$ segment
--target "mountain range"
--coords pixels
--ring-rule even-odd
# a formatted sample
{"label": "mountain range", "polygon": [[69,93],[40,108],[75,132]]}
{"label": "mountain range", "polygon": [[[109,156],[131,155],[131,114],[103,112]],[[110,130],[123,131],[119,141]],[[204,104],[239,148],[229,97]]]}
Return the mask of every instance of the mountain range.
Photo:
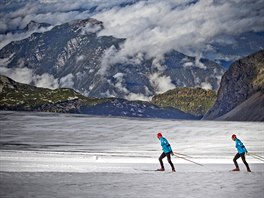
{"label": "mountain range", "polygon": [[198,88],[176,88],[165,93],[154,96],[151,102],[135,101],[130,101],[118,98],[96,98],[86,97],[71,89],[62,88],[53,90],[45,88],[38,88],[34,86],[18,83],[9,78],[4,76],[0,76],[0,110],[7,110],[42,111],[66,113],[78,113],[94,115],[155,118],[184,119],[200,119],[202,115],[204,120],[222,120],[245,121],[264,121],[264,50],[234,62],[228,70],[223,76],[220,87],[216,96],[215,92]]}
{"label": "mountain range", "polygon": [[48,112],[67,113],[85,114],[103,116],[114,116],[146,118],[182,119],[200,119],[201,117],[184,112],[174,108],[163,108],[148,102],[140,101],[129,101],[124,99],[114,98],[106,98],[102,99],[96,98],[86,97],[71,89],[61,88],[53,90],[45,88],[39,88],[34,86],[16,82],[9,78],[4,76],[0,76],[0,110],[30,111]]}
{"label": "mountain range", "polygon": [[[26,39],[11,42],[0,50],[0,74],[14,77],[30,85],[20,84],[5,77],[1,77],[2,83],[12,88],[7,91],[4,85],[1,89],[1,109],[10,110],[28,110],[79,113],[86,113],[96,115],[108,115],[142,117],[152,117],[185,119],[197,119],[203,115],[203,119],[263,121],[264,117],[263,112],[263,78],[263,50],[233,62],[227,70],[218,64],[207,59],[200,59],[183,54],[175,50],[170,51],[157,57],[151,57],[144,53],[139,53],[133,56],[122,56],[122,48],[127,38],[116,38],[112,36],[98,36],[100,31],[104,29],[103,23],[95,19],[90,18],[83,20],[76,20],[52,27],[48,24],[31,22],[22,30],[16,31],[27,31],[46,27],[45,31],[34,33]],[[215,49],[228,54],[228,50],[216,45]],[[246,38],[255,37],[259,35],[249,33]],[[53,88],[54,89],[37,88],[36,86]],[[153,103],[143,102],[138,100],[147,100]],[[217,96],[214,91],[218,91]]]}
{"label": "mountain range", "polygon": [[[219,88],[220,79],[224,72],[223,67],[216,63],[207,59],[199,59],[185,55],[177,51],[173,50],[165,54],[161,54],[161,57],[149,57],[147,54],[139,53],[131,57],[120,57],[120,51],[126,39],[124,38],[116,38],[112,36],[98,36],[98,34],[104,27],[102,22],[91,18],[83,20],[78,20],[58,25],[47,31],[38,33],[34,33],[28,38],[18,41],[11,42],[0,50],[0,61],[1,73],[8,76],[8,73],[14,73],[20,69],[25,69],[31,75],[23,82],[38,86],[42,86],[39,82],[48,81],[53,81],[52,88],[65,87],[71,88],[87,96],[94,97],[115,97],[133,100],[137,99],[146,100],[150,100],[152,96],[177,87],[198,87],[215,90]],[[49,79],[45,79],[48,75]]]}

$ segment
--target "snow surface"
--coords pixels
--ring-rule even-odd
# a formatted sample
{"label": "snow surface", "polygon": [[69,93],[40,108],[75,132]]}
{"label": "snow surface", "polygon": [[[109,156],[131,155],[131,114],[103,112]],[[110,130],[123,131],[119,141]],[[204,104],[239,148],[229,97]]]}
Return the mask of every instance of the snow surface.
{"label": "snow surface", "polygon": [[[99,117],[69,114],[10,112],[0,111],[0,197],[148,197],[237,197],[244,198],[249,197],[264,198],[264,162],[247,155],[247,160],[253,172],[248,174],[240,158],[238,161],[241,168],[241,172],[230,172],[234,167],[232,159],[236,152],[234,143],[230,137],[234,132],[243,141],[249,152],[264,156],[264,124],[260,122],[185,121],[177,120],[143,119]],[[156,137],[156,132],[162,132],[172,145],[174,152],[187,155],[190,160],[203,164],[203,167],[176,157],[171,157],[176,169],[176,173],[172,173],[166,159],[164,159],[166,171],[162,172],[152,171],[159,167],[158,158],[161,153],[160,143]]]}

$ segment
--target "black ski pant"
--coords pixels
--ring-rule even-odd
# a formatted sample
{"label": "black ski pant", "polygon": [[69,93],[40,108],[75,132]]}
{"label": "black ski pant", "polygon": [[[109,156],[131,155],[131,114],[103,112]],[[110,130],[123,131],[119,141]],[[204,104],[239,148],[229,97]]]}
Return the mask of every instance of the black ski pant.
{"label": "black ski pant", "polygon": [[160,155],[159,160],[160,164],[162,169],[165,169],[164,166],[162,159],[166,157],[167,155],[167,159],[173,171],[174,170],[175,170],[174,166],[171,160],[171,153],[173,152],[165,153],[164,152]]}
{"label": "black ski pant", "polygon": [[233,161],[235,165],[237,169],[238,168],[239,168],[237,161],[237,158],[238,160],[241,156],[243,162],[245,165],[248,171],[249,170],[250,170],[248,163],[246,162],[245,153],[240,154],[238,153],[234,156]]}

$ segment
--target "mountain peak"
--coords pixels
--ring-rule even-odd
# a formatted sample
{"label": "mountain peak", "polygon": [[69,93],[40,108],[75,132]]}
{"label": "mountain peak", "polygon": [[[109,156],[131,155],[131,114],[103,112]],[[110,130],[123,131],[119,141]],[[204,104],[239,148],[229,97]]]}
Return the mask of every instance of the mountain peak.
{"label": "mountain peak", "polygon": [[88,25],[92,26],[96,26],[98,25],[102,27],[103,27],[103,23],[102,22],[97,20],[93,18],[88,18],[86,19],[79,19],[69,22],[69,26],[70,25],[77,27],[84,27]]}
{"label": "mountain peak", "polygon": [[51,26],[50,24],[46,23],[40,23],[33,20],[31,20],[24,29],[25,31],[34,30],[41,28],[45,28]]}

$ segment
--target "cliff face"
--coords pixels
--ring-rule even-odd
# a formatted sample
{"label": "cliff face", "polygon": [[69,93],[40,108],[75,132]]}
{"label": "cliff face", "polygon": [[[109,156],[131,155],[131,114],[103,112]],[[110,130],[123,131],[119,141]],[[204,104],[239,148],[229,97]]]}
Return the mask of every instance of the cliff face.
{"label": "cliff face", "polygon": [[[210,120],[218,118],[226,114],[232,110],[237,107],[242,103],[247,100],[256,93],[259,92],[260,95],[262,95],[264,91],[264,50],[261,51],[237,61],[232,64],[227,72],[223,75],[218,92],[217,99],[214,105],[206,114],[203,119],[208,119]],[[251,109],[248,109],[248,113],[250,114],[250,111],[253,111],[252,107]],[[262,117],[263,112],[258,112],[260,113],[259,117]],[[243,120],[248,120],[245,116]],[[236,120],[241,120],[237,118]],[[236,117],[240,115],[234,116]],[[242,107],[245,108],[245,106]]]}

